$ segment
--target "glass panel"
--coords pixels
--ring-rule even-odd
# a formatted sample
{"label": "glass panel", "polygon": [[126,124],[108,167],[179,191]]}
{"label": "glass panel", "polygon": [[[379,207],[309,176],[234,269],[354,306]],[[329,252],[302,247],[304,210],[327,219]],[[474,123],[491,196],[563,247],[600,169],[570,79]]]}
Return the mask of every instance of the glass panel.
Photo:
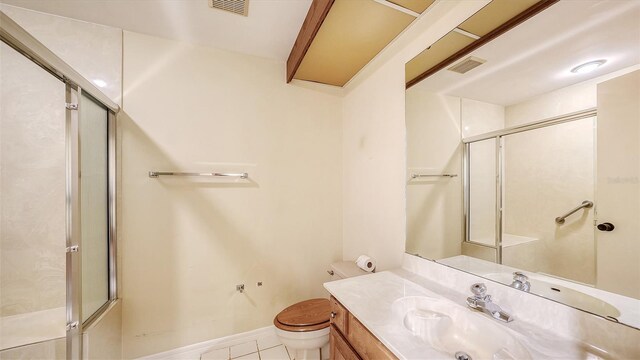
{"label": "glass panel", "polygon": [[555,219],[575,208],[585,200],[594,201],[594,118],[590,118],[505,136],[504,143],[503,254],[503,264],[532,272],[538,272],[589,284],[595,284],[594,208],[581,209],[566,218],[563,224],[556,223]]}
{"label": "glass panel", "polygon": [[82,240],[80,248],[82,255],[82,322],[87,319],[104,304],[108,301],[108,156],[108,110],[84,94],[81,95],[79,125],[80,132],[81,196],[81,212]]}
{"label": "glass panel", "polygon": [[66,204],[65,87],[63,83],[0,41],[0,350],[14,348],[0,353],[1,358],[65,358],[64,340],[54,341],[65,336],[66,316],[65,312],[66,296],[65,256],[66,238],[65,218]]}
{"label": "glass panel", "polygon": [[[469,241],[494,246],[495,242],[496,204],[496,140],[494,138],[471,143],[469,149]],[[495,259],[486,259],[493,261]]]}

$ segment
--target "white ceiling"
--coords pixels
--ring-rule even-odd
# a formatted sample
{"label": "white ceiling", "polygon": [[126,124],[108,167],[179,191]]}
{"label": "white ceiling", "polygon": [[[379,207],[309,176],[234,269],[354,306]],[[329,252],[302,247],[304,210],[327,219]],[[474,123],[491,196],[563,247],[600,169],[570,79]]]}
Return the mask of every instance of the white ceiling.
{"label": "white ceiling", "polygon": [[[470,54],[488,61],[484,64],[464,74],[443,70],[415,85],[420,89],[507,106],[523,101],[537,95],[587,80],[640,63],[640,0],[616,0],[584,1],[561,1],[486,45]],[[584,62],[606,58],[607,63],[589,74],[574,74],[569,71],[574,67]]]}
{"label": "white ceiling", "polygon": [[0,2],[25,8],[151,35],[201,44],[246,54],[282,60],[286,60],[297,36],[312,0],[249,0],[249,15],[246,17],[210,8],[207,0],[0,0]]}

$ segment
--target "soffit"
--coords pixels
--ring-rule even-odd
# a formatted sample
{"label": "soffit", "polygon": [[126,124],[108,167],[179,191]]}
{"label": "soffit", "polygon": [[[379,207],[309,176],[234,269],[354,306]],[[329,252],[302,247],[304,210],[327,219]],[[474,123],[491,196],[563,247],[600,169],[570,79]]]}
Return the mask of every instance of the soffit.
{"label": "soffit", "polygon": [[352,78],[419,16],[421,12],[427,11],[435,0],[314,0],[298,35],[287,62],[287,81],[294,79],[316,82],[338,86],[343,86]]}

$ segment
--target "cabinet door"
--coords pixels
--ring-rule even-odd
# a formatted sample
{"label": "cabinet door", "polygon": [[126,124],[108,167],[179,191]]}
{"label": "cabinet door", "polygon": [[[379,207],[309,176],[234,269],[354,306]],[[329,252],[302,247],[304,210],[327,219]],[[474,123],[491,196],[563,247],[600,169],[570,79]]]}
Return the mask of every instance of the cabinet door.
{"label": "cabinet door", "polygon": [[330,300],[331,312],[331,323],[336,326],[339,331],[343,334],[348,334],[348,311],[332,296]]}
{"label": "cabinet door", "polygon": [[353,349],[349,345],[339,332],[333,324],[330,328],[330,360],[362,360]]}
{"label": "cabinet door", "polygon": [[364,360],[374,360],[397,359],[390,351],[357,320],[350,312],[348,315],[349,330],[347,334],[347,339],[352,346]]}

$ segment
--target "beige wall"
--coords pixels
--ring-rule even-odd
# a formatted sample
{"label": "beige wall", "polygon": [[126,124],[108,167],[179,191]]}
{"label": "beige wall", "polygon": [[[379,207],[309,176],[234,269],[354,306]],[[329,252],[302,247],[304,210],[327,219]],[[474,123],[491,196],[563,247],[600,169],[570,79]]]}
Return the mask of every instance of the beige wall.
{"label": "beige wall", "polygon": [[505,109],[506,121],[505,126],[510,127],[524,124],[595,107],[597,106],[597,85],[602,82],[636,70],[640,69],[640,65],[636,65],[597,77],[593,79],[562,88],[546,93],[537,96],[517,104],[508,105]]}
{"label": "beige wall", "polygon": [[[342,216],[341,211],[341,97],[286,84],[284,63],[132,33],[124,32],[124,114],[122,118],[122,213],[120,248],[122,253],[124,357],[131,358],[270,325],[277,312],[297,301],[325,295],[321,284],[329,279],[326,269],[331,262],[341,259]],[[153,170],[248,171],[251,181],[168,178],[150,179],[146,172]],[[246,284],[245,294],[236,293],[236,284]]]}
{"label": "beige wall", "polygon": [[465,138],[487,133],[505,128],[505,107],[500,105],[493,104],[476,100],[463,98],[461,101],[461,115],[462,137]]}
{"label": "beige wall", "polygon": [[[424,91],[417,86],[406,91],[407,173],[406,207],[407,229],[406,251],[411,254],[417,254],[430,259],[439,259],[459,255],[461,251],[462,230],[462,155],[460,113],[461,107],[460,98],[440,95]],[[413,173],[418,174],[457,174],[454,178],[442,177],[411,179]]]}
{"label": "beige wall", "polygon": [[353,259],[364,253],[377,259],[379,270],[400,266],[405,248],[406,232],[406,149],[404,69],[405,63],[486,4],[489,1],[464,1],[460,2],[444,1],[439,3],[415,23],[371,62],[347,85],[343,108],[343,247],[345,260]]}
{"label": "beige wall", "polygon": [[[445,178],[407,181],[407,232],[406,251],[413,254],[417,253],[426,258],[439,259],[459,255],[466,250],[472,250],[467,246],[461,247],[463,232],[462,183],[462,149],[461,138],[477,135],[504,128],[504,107],[474,100],[435,94],[423,91],[419,85],[406,91],[407,155],[408,177],[412,173],[450,173],[459,175],[454,179]],[[472,145],[473,154],[471,168],[474,174],[471,184],[471,240],[493,245],[495,241],[495,141],[483,141]]]}

